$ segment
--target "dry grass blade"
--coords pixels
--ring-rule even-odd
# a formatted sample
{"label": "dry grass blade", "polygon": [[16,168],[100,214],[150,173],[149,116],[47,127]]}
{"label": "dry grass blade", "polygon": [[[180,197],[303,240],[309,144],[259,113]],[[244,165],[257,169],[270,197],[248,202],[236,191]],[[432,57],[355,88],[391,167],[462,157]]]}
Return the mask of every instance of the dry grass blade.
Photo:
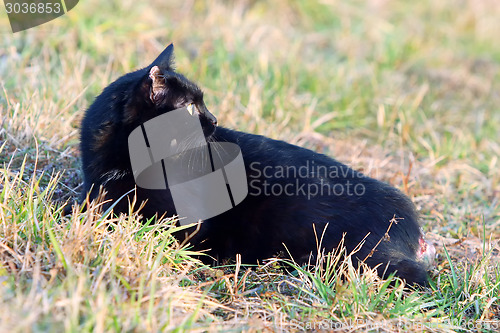
{"label": "dry grass blade", "polygon": [[[16,332],[37,331],[277,331],[318,330],[400,332],[492,331],[500,326],[500,186],[498,129],[500,125],[500,49],[497,36],[500,29],[500,7],[497,0],[431,1],[343,1],[337,0],[237,1],[109,1],[83,0],[66,15],[33,29],[13,34],[8,29],[8,16],[1,15],[0,74],[0,331]],[[74,199],[81,188],[78,142],[79,121],[94,97],[115,78],[147,64],[171,41],[176,45],[177,69],[204,88],[207,107],[216,115],[221,125],[292,142],[329,155],[371,176],[388,182],[409,194],[419,210],[427,237],[438,249],[436,273],[430,289],[409,291],[397,279],[379,280],[374,272],[361,264],[356,270],[340,246],[333,254],[319,252],[307,268],[274,259],[259,267],[246,267],[238,257],[235,265],[211,269],[199,264],[187,247],[173,239],[174,220],[166,218],[141,225],[137,204],[132,202],[128,216],[113,216],[96,205],[81,213],[76,206],[71,217],[61,217],[61,202]]]}

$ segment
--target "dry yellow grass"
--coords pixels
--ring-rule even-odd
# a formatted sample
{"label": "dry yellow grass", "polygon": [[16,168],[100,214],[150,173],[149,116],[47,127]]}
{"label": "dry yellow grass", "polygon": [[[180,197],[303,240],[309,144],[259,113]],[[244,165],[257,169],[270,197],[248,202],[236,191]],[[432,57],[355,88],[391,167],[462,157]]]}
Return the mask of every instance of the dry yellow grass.
{"label": "dry yellow grass", "polygon": [[[467,328],[468,319],[483,325],[500,322],[500,242],[500,176],[499,169],[500,143],[497,133],[500,126],[500,48],[496,40],[500,25],[500,6],[496,0],[458,0],[407,2],[384,0],[356,1],[325,0],[229,1],[100,1],[86,0],[62,18],[26,32],[11,34],[5,13],[0,14],[0,180],[0,331],[117,331],[204,330],[267,331],[329,328],[328,324],[360,322],[360,329],[378,322],[381,331],[415,330],[420,331],[451,331]],[[163,225],[144,229],[135,215],[103,218],[96,209],[62,218],[58,201],[74,198],[79,193],[78,136],[80,118],[94,96],[118,76],[149,63],[170,41],[176,45],[177,69],[205,89],[206,103],[222,125],[295,143],[327,154],[394,185],[410,195],[421,211],[424,228],[440,253],[432,290],[412,291],[389,287],[369,273],[354,274],[347,284],[331,281],[322,271],[286,273],[272,264],[250,272],[243,266],[235,277],[235,266],[213,270],[203,267],[170,237],[171,227]]]}

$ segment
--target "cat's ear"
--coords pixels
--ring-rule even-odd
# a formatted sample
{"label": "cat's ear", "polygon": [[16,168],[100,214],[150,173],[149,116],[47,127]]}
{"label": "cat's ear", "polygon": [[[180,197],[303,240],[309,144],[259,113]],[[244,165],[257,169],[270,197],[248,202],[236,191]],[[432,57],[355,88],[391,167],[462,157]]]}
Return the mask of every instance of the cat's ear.
{"label": "cat's ear", "polygon": [[173,44],[170,44],[153,62],[150,66],[151,67],[158,66],[161,70],[166,71],[170,69],[172,69],[174,60],[174,48]]}
{"label": "cat's ear", "polygon": [[154,65],[150,70],[149,73],[149,77],[152,81],[150,89],[150,98],[153,103],[154,103],[158,102],[159,98],[159,96],[165,92],[166,88],[166,82],[165,77],[158,65]]}

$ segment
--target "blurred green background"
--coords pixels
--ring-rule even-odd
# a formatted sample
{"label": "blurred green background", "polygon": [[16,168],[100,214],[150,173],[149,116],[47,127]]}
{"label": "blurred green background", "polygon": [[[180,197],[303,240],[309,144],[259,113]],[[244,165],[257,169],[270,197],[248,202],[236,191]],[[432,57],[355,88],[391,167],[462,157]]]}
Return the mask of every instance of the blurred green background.
{"label": "blurred green background", "polygon": [[[222,126],[264,135],[304,146],[329,155],[396,186],[411,196],[422,216],[424,229],[443,257],[442,244],[448,244],[452,262],[465,263],[480,260],[488,240],[494,265],[481,261],[487,267],[498,268],[500,228],[500,140],[498,134],[500,123],[500,3],[496,0],[397,1],[393,0],[272,0],[214,0],[206,1],[152,0],[144,2],[129,0],[82,0],[68,14],[38,27],[12,34],[5,10],[0,6],[0,143],[0,165],[5,180],[23,173],[23,159],[27,161],[24,176],[34,171],[44,186],[51,181],[53,172],[64,172],[54,196],[63,201],[78,194],[81,177],[78,158],[79,124],[85,110],[104,87],[123,74],[147,65],[170,43],[175,43],[176,69],[205,90],[205,102]],[[443,316],[452,308],[456,319],[473,314],[475,319],[490,310],[498,316],[499,303],[490,293],[496,289],[490,287],[447,299],[445,289],[436,294],[445,301]],[[0,184],[3,228],[2,239],[21,239],[9,231],[6,217],[31,205],[32,197],[26,198],[21,195],[30,192],[20,185],[19,197],[5,195],[7,185]],[[455,271],[451,268],[450,291],[459,290]],[[435,299],[428,303],[421,294],[422,309],[440,303]],[[81,329],[75,313],[67,327]],[[486,275],[479,277],[480,285],[488,286]],[[114,318],[129,318],[126,312]],[[6,274],[0,266],[0,280]],[[29,292],[17,290],[20,295]]]}

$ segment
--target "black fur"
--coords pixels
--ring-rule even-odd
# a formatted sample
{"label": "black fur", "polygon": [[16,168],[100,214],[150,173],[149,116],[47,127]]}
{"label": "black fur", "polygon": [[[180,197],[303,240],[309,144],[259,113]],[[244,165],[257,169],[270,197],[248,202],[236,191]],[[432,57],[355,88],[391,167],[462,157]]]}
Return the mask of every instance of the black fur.
{"label": "black fur", "polygon": [[[202,90],[172,69],[173,46],[171,44],[150,66],[123,76],[107,87],[86,112],[81,129],[81,148],[84,185],[82,200],[90,191],[90,199],[95,199],[101,185],[107,192],[106,198],[115,201],[125,193],[135,187],[128,151],[128,136],[132,130],[142,123],[160,114],[194,103],[200,111],[200,117],[205,134],[211,142],[222,141],[237,143],[241,149],[249,184],[249,194],[245,200],[233,209],[203,222],[200,231],[190,240],[196,249],[211,249],[208,253],[219,259],[232,258],[241,253],[243,261],[249,263],[268,258],[288,250],[295,260],[305,263],[311,253],[317,253],[317,239],[326,227],[322,245],[328,252],[337,247],[344,233],[347,251],[351,251],[366,237],[364,245],[355,257],[364,260],[376,245],[375,251],[366,261],[372,268],[380,263],[379,275],[395,272],[410,283],[426,284],[426,266],[416,258],[421,234],[414,205],[403,193],[385,183],[369,178],[326,156],[285,142],[219,127],[204,105]],[[169,190],[151,190],[136,188],[138,202],[148,200],[142,212],[145,217],[164,214],[173,215],[175,211]],[[264,195],[263,181],[284,186],[293,182],[295,189],[313,184],[332,189],[337,185],[337,192],[309,197],[300,189],[295,195]],[[264,167],[273,172],[288,166],[298,170],[301,166],[308,171],[305,177],[284,177],[274,174],[264,178]],[[153,82],[149,74],[153,66],[158,66],[165,80],[165,85],[153,99],[151,95]],[[363,195],[340,194],[340,188],[356,187],[364,189]],[[337,171],[337,175],[310,173],[321,166]],[[115,212],[128,212],[128,200],[122,200],[115,208]],[[390,227],[389,239],[381,240]],[[394,217],[398,222],[391,224]]]}

